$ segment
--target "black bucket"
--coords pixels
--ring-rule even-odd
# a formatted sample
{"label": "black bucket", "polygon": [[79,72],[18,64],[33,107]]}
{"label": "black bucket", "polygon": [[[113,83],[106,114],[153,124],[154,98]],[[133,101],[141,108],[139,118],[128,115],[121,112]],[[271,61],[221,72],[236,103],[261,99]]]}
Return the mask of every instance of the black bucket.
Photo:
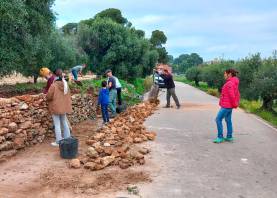
{"label": "black bucket", "polygon": [[117,106],[116,108],[116,112],[119,113],[124,112],[127,108],[127,107],[126,103],[122,103],[122,104]]}
{"label": "black bucket", "polygon": [[59,146],[60,150],[60,154],[61,158],[68,159],[72,159],[77,157],[78,153],[78,139],[75,138],[75,137],[72,137],[68,138],[61,140]]}

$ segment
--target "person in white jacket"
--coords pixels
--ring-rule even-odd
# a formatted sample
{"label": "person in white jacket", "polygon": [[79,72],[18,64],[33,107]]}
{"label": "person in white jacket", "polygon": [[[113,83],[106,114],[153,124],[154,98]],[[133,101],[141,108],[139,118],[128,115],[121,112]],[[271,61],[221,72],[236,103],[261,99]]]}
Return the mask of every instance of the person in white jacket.
{"label": "person in white jacket", "polygon": [[113,76],[116,82],[117,97],[118,101],[118,105],[121,105],[122,103],[121,90],[122,92],[122,86],[118,78],[114,76]]}

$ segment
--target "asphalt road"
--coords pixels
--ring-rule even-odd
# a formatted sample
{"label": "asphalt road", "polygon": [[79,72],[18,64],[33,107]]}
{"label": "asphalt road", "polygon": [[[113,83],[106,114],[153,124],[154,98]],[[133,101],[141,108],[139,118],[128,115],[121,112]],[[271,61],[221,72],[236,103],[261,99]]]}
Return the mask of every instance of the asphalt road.
{"label": "asphalt road", "polygon": [[[235,141],[232,143],[215,144],[211,142],[216,136],[216,131],[215,118],[219,108],[218,103],[218,99],[183,83],[176,83],[176,91],[183,108],[178,110],[174,108],[167,109],[162,107],[152,116],[146,122],[146,126],[150,129],[157,132],[157,140],[152,144],[151,161],[157,168],[152,168],[153,174],[153,183],[140,185],[140,195],[144,198],[277,198],[277,130],[259,119],[255,116],[238,109],[233,112],[234,135]],[[160,96],[161,102],[161,107],[165,105],[165,92]]]}

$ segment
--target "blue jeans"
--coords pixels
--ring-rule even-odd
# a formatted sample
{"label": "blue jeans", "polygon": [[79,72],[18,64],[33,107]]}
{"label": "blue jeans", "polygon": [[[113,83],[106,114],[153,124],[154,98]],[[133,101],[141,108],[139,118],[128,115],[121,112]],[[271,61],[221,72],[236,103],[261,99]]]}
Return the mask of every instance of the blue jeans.
{"label": "blue jeans", "polygon": [[223,128],[222,121],[224,117],[226,122],[227,128],[227,138],[232,138],[233,129],[232,124],[232,108],[221,108],[218,113],[216,119],[217,128],[218,132],[218,138],[223,138]]}
{"label": "blue jeans", "polygon": [[68,123],[67,124],[66,114],[62,114],[64,115],[52,115],[53,120],[55,128],[56,143],[60,143],[58,142],[63,139],[62,137],[61,128],[61,124],[63,125],[64,137],[64,138],[68,138],[72,135],[70,135],[70,131]]}
{"label": "blue jeans", "polygon": [[102,104],[101,106],[102,116],[104,123],[107,122],[109,122],[108,105],[109,104],[105,105],[107,104]]}
{"label": "blue jeans", "polygon": [[72,70],[71,72],[74,78],[74,80],[78,80],[78,72],[76,70]]}

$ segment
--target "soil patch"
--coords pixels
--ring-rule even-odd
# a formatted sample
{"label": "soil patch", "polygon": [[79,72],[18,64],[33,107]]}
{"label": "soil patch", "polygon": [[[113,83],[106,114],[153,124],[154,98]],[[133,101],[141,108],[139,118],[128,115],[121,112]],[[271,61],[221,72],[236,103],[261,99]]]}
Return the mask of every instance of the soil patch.
{"label": "soil patch", "polygon": [[[51,147],[50,144],[53,139],[46,139],[44,143],[26,149],[18,152],[18,154],[7,161],[0,164],[0,170],[1,174],[0,179],[0,197],[11,198],[17,197],[18,198],[23,198],[56,197],[62,197],[73,198],[80,197],[85,198],[93,195],[101,197],[101,193],[108,193],[126,189],[128,184],[135,184],[139,182],[150,182],[151,180],[149,174],[143,170],[140,166],[125,170],[112,166],[100,171],[92,171],[81,168],[79,169],[72,169],[68,167],[70,161],[68,160],[61,159],[59,155],[59,149],[55,147]],[[86,121],[77,125],[73,126],[73,135],[79,139],[79,152],[82,153],[87,149],[86,140],[95,134],[100,125],[97,121]]]}

